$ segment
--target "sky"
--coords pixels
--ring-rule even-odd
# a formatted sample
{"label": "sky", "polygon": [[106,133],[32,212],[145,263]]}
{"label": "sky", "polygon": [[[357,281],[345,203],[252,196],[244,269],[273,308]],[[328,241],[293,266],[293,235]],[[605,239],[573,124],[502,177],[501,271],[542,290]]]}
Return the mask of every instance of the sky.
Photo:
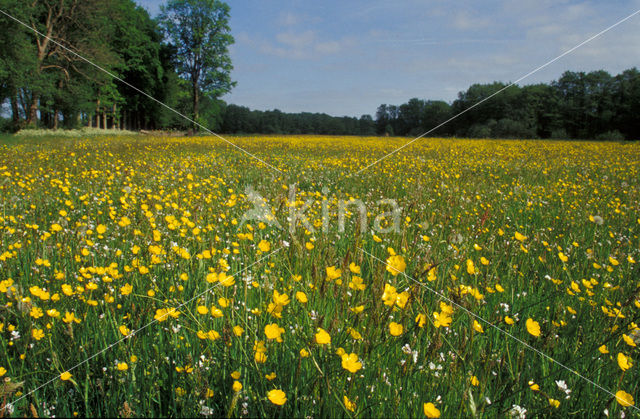
{"label": "sky", "polygon": [[[222,98],[226,102],[261,110],[276,109],[287,112],[320,112],[338,116],[374,115],[379,104],[402,104],[413,98],[452,101],[473,83],[508,82],[516,80],[634,12],[640,10],[640,1],[490,0],[366,0],[235,0],[226,2],[231,6],[230,26],[235,42],[230,49],[233,65],[232,78],[238,85]],[[521,81],[521,85],[555,80],[565,71],[590,71],[604,69],[613,75],[640,64],[640,13],[578,49]],[[158,14],[163,0],[135,0],[154,16]]]}

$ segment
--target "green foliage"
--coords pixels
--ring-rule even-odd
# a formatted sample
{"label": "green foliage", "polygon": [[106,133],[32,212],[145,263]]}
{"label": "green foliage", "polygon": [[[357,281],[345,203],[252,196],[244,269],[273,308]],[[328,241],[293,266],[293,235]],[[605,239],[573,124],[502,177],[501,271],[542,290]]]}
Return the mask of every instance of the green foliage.
{"label": "green foliage", "polygon": [[625,137],[621,132],[617,130],[612,130],[614,131],[610,131],[597,135],[595,138],[596,140],[601,141],[624,141]]}
{"label": "green foliage", "polygon": [[83,127],[79,129],[66,129],[53,131],[48,129],[25,129],[18,131],[15,135],[16,137],[29,138],[47,137],[54,138],[79,138],[99,136],[109,135],[128,136],[137,135],[137,132],[117,129],[102,129]]}
{"label": "green foliage", "polygon": [[376,114],[376,129],[379,134],[387,133],[389,125],[396,135],[417,136],[429,131],[455,115],[461,114],[445,125],[430,133],[434,136],[446,136],[451,135],[484,138],[568,138],[599,139],[612,138],[635,139],[640,138],[640,121],[634,116],[640,114],[640,72],[633,68],[613,77],[603,70],[586,73],[566,71],[558,80],[548,84],[539,84],[524,86],[513,85],[507,88],[507,84],[500,82],[485,84],[474,84],[465,91],[459,93],[458,97],[451,105],[440,101],[427,101],[414,98],[399,106],[382,104]]}
{"label": "green foliage", "polygon": [[325,114],[304,112],[300,113],[284,113],[277,109],[268,111],[251,110],[246,107],[230,104],[225,107],[221,129],[223,133],[241,134],[254,133],[283,134],[371,135],[375,134],[375,125],[371,115],[363,115],[360,119],[351,117],[336,117]]}
{"label": "green foliage", "polygon": [[[469,128],[468,135],[473,138],[490,138],[492,134],[492,125],[495,125],[495,120],[490,120],[490,122],[485,124],[474,124]],[[489,123],[493,121],[493,124]]]}
{"label": "green foliage", "polygon": [[[0,19],[3,29],[0,35],[0,100],[10,104],[11,122],[2,124],[3,130],[15,131],[26,126],[48,128],[74,128],[87,125],[102,128],[155,129],[166,128],[185,129],[188,125],[183,118],[157,101],[161,102],[183,114],[190,114],[193,88],[177,75],[185,73],[177,54],[181,52],[177,47],[164,43],[164,35],[159,23],[151,19],[147,12],[130,0],[43,1],[31,3],[8,0],[0,0],[0,8],[43,33],[49,33],[52,39],[62,43],[127,83],[123,83],[61,47],[3,15]],[[206,125],[221,126],[221,107],[215,98],[225,91],[225,72],[231,70],[229,57],[225,53],[231,36],[227,34],[220,35],[208,34],[202,47],[211,53],[202,57],[204,65],[197,87],[208,97],[202,99],[203,114]],[[220,23],[228,29],[228,8],[223,8]]]}
{"label": "green foliage", "polygon": [[161,6],[162,13],[159,19],[167,37],[175,48],[176,54],[175,58],[179,75],[190,82],[192,98],[192,117],[197,120],[200,115],[200,95],[209,96],[215,99],[230,91],[235,84],[231,79],[230,74],[232,66],[228,48],[234,41],[230,33],[229,21],[230,7],[225,3],[218,0],[170,0],[166,6]]}
{"label": "green foliage", "polygon": [[[33,2],[0,0],[0,8],[31,27],[49,35],[54,42],[4,15],[0,16],[0,100],[10,112],[10,119],[0,124],[1,131],[14,132],[24,128],[57,128],[72,129],[86,126],[104,128],[189,130],[195,128],[182,114],[215,131],[228,133],[388,135],[417,136],[428,132],[432,136],[448,136],[632,140],[640,138],[640,73],[635,67],[613,76],[605,71],[579,72],[567,71],[551,83],[509,87],[503,82],[471,85],[451,103],[413,98],[400,105],[381,104],[374,117],[336,117],[318,113],[285,113],[278,110],[259,111],[224,103],[220,98],[234,87],[229,47],[234,42],[229,24],[230,6],[221,0],[169,0],[156,21],[132,0],[42,0]],[[60,42],[111,73],[106,73],[76,56],[55,42]]]}

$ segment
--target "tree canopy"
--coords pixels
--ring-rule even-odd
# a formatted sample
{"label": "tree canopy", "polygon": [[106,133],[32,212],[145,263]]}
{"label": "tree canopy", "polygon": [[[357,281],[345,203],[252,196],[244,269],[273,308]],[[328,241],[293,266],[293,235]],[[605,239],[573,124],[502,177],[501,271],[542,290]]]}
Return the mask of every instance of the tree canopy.
{"label": "tree canopy", "polygon": [[[235,133],[417,136],[427,132],[432,136],[606,139],[640,139],[640,72],[634,67],[614,76],[604,71],[579,72],[567,71],[552,82],[521,86],[498,82],[471,85],[453,101],[412,98],[400,105],[381,104],[373,116],[333,116],[323,113],[285,113],[277,109],[262,111],[225,103],[221,98],[236,85],[231,79],[232,65],[228,47],[234,42],[229,24],[231,8],[221,0],[169,0],[156,20],[131,0],[0,0],[0,9],[24,23],[20,24],[5,14],[0,14],[0,95],[0,130],[13,131],[26,127],[73,128],[81,126],[128,129],[193,129],[189,121],[162,105],[158,101],[216,132]],[[94,62],[108,73],[87,62],[74,53]],[[115,78],[125,80],[133,88]]]}
{"label": "tree canopy", "polygon": [[231,90],[235,83],[231,81],[230,73],[233,68],[229,54],[228,46],[232,44],[234,40],[230,33],[229,18],[230,9],[227,4],[218,0],[169,0],[166,6],[161,6],[160,22],[166,36],[175,48],[175,60],[177,73],[191,84],[192,111],[193,119],[197,121],[200,116],[200,98],[201,94],[207,95],[211,98],[216,99]]}
{"label": "tree canopy", "polygon": [[[181,3],[203,3],[215,8],[221,17],[218,21],[220,28],[204,33],[199,49],[208,53],[197,53],[190,58],[196,65],[190,69],[184,43],[166,36],[166,28],[131,0],[36,0],[32,2],[13,0],[0,0],[0,9],[25,23],[27,28],[2,13],[0,20],[3,29],[0,33],[0,100],[9,106],[11,117],[2,128],[14,130],[30,126],[50,128],[86,126],[135,129],[188,128],[188,121],[146,96],[78,57],[75,52],[152,97],[184,114],[192,114],[193,96],[200,102],[202,123],[215,129],[220,125],[221,106],[217,101],[220,95],[229,90],[231,62],[226,52],[230,39],[228,24],[229,6],[219,1],[171,1],[167,7]],[[200,18],[207,22],[213,17],[207,14]],[[198,74],[194,91],[192,74]]]}
{"label": "tree canopy", "polygon": [[[459,114],[456,118],[434,131],[430,135],[470,137],[525,138],[563,138],[615,140],[640,138],[640,122],[637,117],[640,112],[640,73],[635,67],[612,77],[607,71],[578,72],[566,71],[559,79],[547,84],[543,83],[523,86],[513,85],[505,89],[509,85],[502,82],[471,85],[467,90],[459,93],[458,98],[451,103],[413,98],[406,103],[398,106],[384,104],[379,106],[376,113],[376,134],[383,135],[417,136],[434,128],[445,121]],[[502,89],[502,91],[484,102],[477,104]]]}

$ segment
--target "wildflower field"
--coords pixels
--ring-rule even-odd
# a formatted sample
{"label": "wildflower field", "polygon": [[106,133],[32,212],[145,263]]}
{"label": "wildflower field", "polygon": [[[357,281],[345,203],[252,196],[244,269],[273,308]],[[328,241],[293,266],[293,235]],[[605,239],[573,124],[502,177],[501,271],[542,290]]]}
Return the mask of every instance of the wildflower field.
{"label": "wildflower field", "polygon": [[229,139],[279,171],[215,137],[155,138],[141,136],[68,138],[45,137],[0,139],[0,417],[29,416],[431,417],[636,416],[640,385],[640,144],[554,141],[423,139],[363,171],[357,173],[407,140],[396,138],[321,137],[236,137]]}

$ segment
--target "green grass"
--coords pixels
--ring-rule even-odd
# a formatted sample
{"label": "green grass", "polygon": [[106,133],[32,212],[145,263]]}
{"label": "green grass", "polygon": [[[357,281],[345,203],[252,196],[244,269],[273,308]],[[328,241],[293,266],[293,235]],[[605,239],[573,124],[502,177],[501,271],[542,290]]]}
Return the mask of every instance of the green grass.
{"label": "green grass", "polygon": [[[13,403],[13,416],[31,415],[84,416],[195,416],[205,412],[217,416],[422,417],[425,403],[433,403],[443,416],[505,417],[516,405],[527,410],[527,416],[596,416],[638,411],[618,404],[613,396],[482,322],[483,332],[475,330],[467,309],[613,393],[622,390],[638,399],[638,349],[624,340],[639,343],[639,314],[640,146],[636,144],[569,142],[425,139],[356,176],[347,176],[388,153],[406,140],[346,137],[246,137],[232,140],[284,172],[275,172],[215,138],[117,137],[78,137],[0,138],[0,353],[0,367],[6,369],[0,403]],[[242,215],[253,206],[245,194],[248,185],[265,198],[284,230],[255,222],[239,227]],[[289,188],[297,182],[297,206],[310,199],[309,219],[314,233],[299,225],[292,234],[287,225]],[[402,209],[399,232],[372,232],[373,218],[388,210],[377,201],[394,198]],[[343,232],[338,230],[337,211],[341,200],[361,199],[369,210],[367,229],[357,227],[355,206]],[[407,263],[403,274],[393,276],[383,262],[395,252]],[[353,373],[343,368],[341,352],[357,354],[363,368]],[[436,327],[434,313],[443,311],[443,302],[454,308],[449,327]],[[387,306],[382,299],[386,283],[408,298]],[[230,287],[207,281],[208,274],[224,272],[236,280]],[[280,342],[266,338],[265,326],[275,323],[284,330]],[[281,407],[267,399],[270,389],[284,390],[287,400]],[[540,337],[528,333],[524,324],[529,317],[541,325]],[[158,310],[177,307],[180,315],[156,321]],[[139,333],[103,352],[99,352],[123,338],[120,325]],[[633,360],[631,368],[623,372],[616,360],[619,352]],[[314,337],[320,327],[331,336],[331,344],[318,344]],[[323,198],[327,200],[329,229],[322,231]],[[54,378],[78,364],[68,382]],[[399,337],[390,334],[391,321],[404,326]],[[356,275],[367,287],[360,291],[349,286]],[[341,269],[340,277],[327,280],[327,267]],[[266,359],[256,355],[256,341],[263,341]],[[64,323],[65,313],[74,313],[80,322]],[[569,396],[555,383],[561,379],[571,391]],[[211,330],[218,333],[217,339],[199,338]],[[286,295],[277,309],[275,292]],[[349,270],[352,263],[362,270],[358,276]],[[232,389],[235,380],[243,385],[239,392]],[[422,328],[415,317],[426,315]],[[36,339],[32,332],[42,330],[43,338]],[[608,355],[597,350],[605,343]]]}

